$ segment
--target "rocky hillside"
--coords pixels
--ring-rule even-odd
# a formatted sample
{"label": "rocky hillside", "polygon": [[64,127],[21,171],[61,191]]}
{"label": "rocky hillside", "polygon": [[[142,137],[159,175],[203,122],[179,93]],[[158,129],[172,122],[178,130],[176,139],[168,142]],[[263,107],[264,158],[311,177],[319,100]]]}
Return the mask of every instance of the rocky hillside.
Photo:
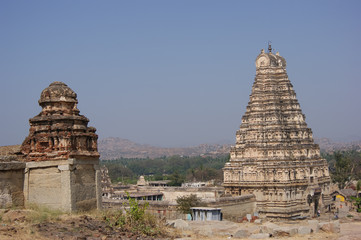
{"label": "rocky hillside", "polygon": [[[167,148],[151,146],[152,145],[139,144],[126,139],[110,137],[98,141],[98,149],[102,159],[108,159],[106,160],[121,158],[121,157],[128,158],[154,158],[158,157],[179,155],[188,156],[211,155],[220,155],[229,154],[231,144],[202,144],[197,146],[180,148]],[[345,142],[335,142],[327,138],[315,138],[315,142],[320,146],[321,151],[328,152],[343,150],[349,150],[353,149],[357,150],[361,150],[361,141]],[[16,155],[14,154],[19,151],[21,145],[16,145],[12,146],[8,146],[0,147],[0,156]]]}
{"label": "rocky hillside", "polygon": [[149,145],[138,144],[126,139],[116,138],[106,138],[98,141],[98,149],[100,153],[101,159],[116,159],[121,157],[128,158],[154,158],[158,157],[179,155],[188,156],[211,155],[219,155],[228,154],[230,149],[230,145],[210,144],[203,144],[196,146],[192,147],[180,148],[167,148],[157,147]]}
{"label": "rocky hillside", "polygon": [[[202,144],[197,146],[181,148],[165,148],[135,143],[126,139],[116,138],[110,137],[112,138],[106,138],[98,141],[98,149],[102,159],[116,159],[121,157],[128,158],[154,158],[158,157],[179,155],[188,156],[211,155],[218,155],[229,154],[231,144]],[[321,151],[329,152],[341,150],[361,149],[361,141],[347,142],[334,142],[327,138],[315,138],[315,142],[320,146]]]}
{"label": "rocky hillside", "polygon": [[357,141],[347,142],[335,142],[328,138],[315,138],[315,142],[320,145],[320,150],[325,152],[329,152],[345,150],[361,150],[361,140]]}

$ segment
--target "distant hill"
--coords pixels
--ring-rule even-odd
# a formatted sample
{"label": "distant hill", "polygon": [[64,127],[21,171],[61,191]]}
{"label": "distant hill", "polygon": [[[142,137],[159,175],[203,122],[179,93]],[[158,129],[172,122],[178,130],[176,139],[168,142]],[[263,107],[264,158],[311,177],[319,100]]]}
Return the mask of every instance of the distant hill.
{"label": "distant hill", "polygon": [[[128,158],[154,158],[158,157],[179,155],[188,156],[211,155],[215,156],[227,154],[229,153],[231,144],[202,144],[197,146],[180,148],[167,148],[157,147],[149,145],[139,144],[126,139],[110,137],[98,141],[98,149],[102,159],[116,159],[121,157]],[[327,138],[315,138],[315,142],[320,146],[321,151],[328,152],[342,150],[361,149],[361,141],[345,142],[335,142]]]}
{"label": "distant hill", "polygon": [[[149,145],[136,143],[126,139],[110,137],[98,141],[98,149],[100,153],[101,159],[115,159],[123,157],[126,158],[153,158],[178,155],[185,156],[198,156],[200,155],[213,156],[229,154],[231,144],[203,144],[196,146],[180,148],[169,148],[157,147]],[[315,142],[320,146],[321,151],[330,152],[341,150],[349,150],[353,149],[361,151],[361,140],[350,142],[335,142],[327,138],[315,138]],[[12,146],[8,146],[0,147],[0,156],[8,155],[12,155],[20,149],[20,145],[16,145]]]}
{"label": "distant hill", "polygon": [[319,144],[320,148],[320,150],[326,152],[330,152],[344,150],[353,150],[351,149],[357,150],[361,150],[361,140],[354,141],[348,142],[335,142],[328,138],[315,138],[315,143]]}
{"label": "distant hill", "polygon": [[126,139],[116,138],[110,137],[98,141],[98,150],[100,153],[101,159],[116,159],[121,157],[128,158],[154,158],[166,156],[172,156],[176,155],[187,156],[212,155],[221,155],[228,154],[230,149],[230,145],[212,144],[203,144],[196,146],[192,147],[178,148],[167,148],[151,146],[151,145],[138,144]]}

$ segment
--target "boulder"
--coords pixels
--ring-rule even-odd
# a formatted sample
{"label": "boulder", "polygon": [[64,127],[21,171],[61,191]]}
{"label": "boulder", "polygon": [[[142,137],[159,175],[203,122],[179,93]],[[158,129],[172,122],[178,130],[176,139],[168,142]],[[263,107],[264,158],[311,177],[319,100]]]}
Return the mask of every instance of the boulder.
{"label": "boulder", "polygon": [[253,234],[249,236],[249,239],[265,239],[270,237],[270,234],[266,233],[256,233],[258,234]]}
{"label": "boulder", "polygon": [[246,230],[239,230],[234,234],[234,238],[248,238],[251,234]]}
{"label": "boulder", "polygon": [[257,219],[253,222],[256,224],[261,224],[262,223],[262,219]]}
{"label": "boulder", "polygon": [[185,221],[181,219],[178,219],[174,221],[171,225],[173,227],[177,229],[180,229],[185,230],[189,229],[189,224]]}
{"label": "boulder", "polygon": [[267,222],[265,223],[261,226],[260,227],[260,232],[263,233],[273,233],[274,229],[279,228],[279,225],[275,224],[271,222]]}
{"label": "boulder", "polygon": [[327,222],[323,222],[319,223],[320,229],[325,232],[335,233],[339,233],[340,231],[340,225],[339,220],[335,220],[337,221]]}
{"label": "boulder", "polygon": [[308,220],[308,224],[310,228],[311,228],[313,233],[317,233],[319,230],[319,221],[317,220]]}
{"label": "boulder", "polygon": [[285,236],[289,237],[293,236],[298,233],[298,228],[296,227],[278,227],[280,228],[275,228],[272,235],[278,237],[285,237]]}
{"label": "boulder", "polygon": [[310,234],[312,231],[311,227],[307,226],[300,226],[298,229],[298,234],[303,235]]}

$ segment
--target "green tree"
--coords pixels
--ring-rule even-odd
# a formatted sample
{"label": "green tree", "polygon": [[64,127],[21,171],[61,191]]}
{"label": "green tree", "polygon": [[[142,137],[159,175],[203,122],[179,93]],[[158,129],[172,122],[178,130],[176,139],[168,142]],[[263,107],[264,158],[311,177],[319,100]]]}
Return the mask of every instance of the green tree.
{"label": "green tree", "polygon": [[335,152],[334,155],[335,163],[334,167],[334,171],[332,174],[332,178],[333,182],[337,183],[340,189],[344,188],[346,182],[351,180],[352,176],[352,170],[353,170],[351,161],[349,160],[351,159],[346,156],[345,156],[339,152]]}
{"label": "green tree", "polygon": [[173,173],[170,177],[171,182],[168,183],[169,186],[181,186],[184,181],[185,181],[185,177],[182,175],[177,172],[179,171],[177,171]]}
{"label": "green tree", "polygon": [[351,197],[352,200],[356,200],[355,201],[354,205],[357,207],[357,212],[361,212],[361,197]]}
{"label": "green tree", "polygon": [[182,213],[185,214],[191,214],[191,208],[194,207],[202,206],[206,206],[206,204],[205,203],[201,201],[202,200],[195,195],[196,194],[191,194],[191,195],[179,197],[178,196],[176,200],[177,204],[177,210]]}

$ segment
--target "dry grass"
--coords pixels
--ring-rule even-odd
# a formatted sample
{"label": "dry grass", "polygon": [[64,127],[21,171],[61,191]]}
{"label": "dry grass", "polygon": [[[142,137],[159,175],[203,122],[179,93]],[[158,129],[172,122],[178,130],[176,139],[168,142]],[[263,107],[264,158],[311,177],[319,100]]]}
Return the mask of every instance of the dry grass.
{"label": "dry grass", "polygon": [[29,212],[26,217],[26,220],[31,223],[36,224],[41,223],[47,221],[57,221],[61,220],[61,216],[66,214],[60,210],[56,210],[48,208],[48,207],[32,204],[28,206]]}
{"label": "dry grass", "polygon": [[27,209],[14,209],[0,210],[0,240],[15,239],[41,239],[76,239],[90,236],[96,239],[100,239],[107,236],[121,236],[126,238],[151,239],[173,238],[170,230],[166,228],[163,222],[151,215],[145,214],[139,222],[138,220],[138,225],[133,222],[127,222],[123,225],[119,226],[104,219],[106,217],[112,221],[118,219],[119,215],[119,211],[97,211],[73,213],[66,213],[59,211],[36,205],[32,205]]}

